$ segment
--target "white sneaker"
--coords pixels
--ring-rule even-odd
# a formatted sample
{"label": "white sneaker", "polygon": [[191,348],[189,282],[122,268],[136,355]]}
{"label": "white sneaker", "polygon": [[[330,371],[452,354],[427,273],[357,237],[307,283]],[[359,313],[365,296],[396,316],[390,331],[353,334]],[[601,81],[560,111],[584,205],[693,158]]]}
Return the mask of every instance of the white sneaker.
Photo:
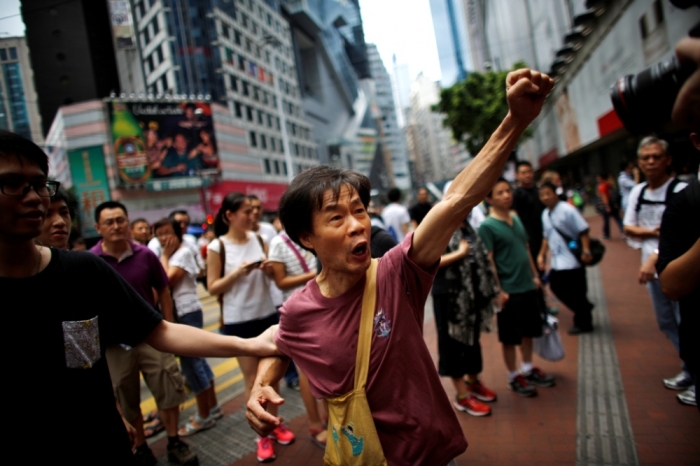
{"label": "white sneaker", "polygon": [[680,372],[679,374],[671,378],[663,379],[663,383],[666,388],[673,390],[686,390],[693,385],[692,379],[688,374],[684,372]]}
{"label": "white sneaker", "polygon": [[685,391],[676,395],[678,401],[682,404],[692,406],[697,406],[695,388],[693,385],[692,387]]}

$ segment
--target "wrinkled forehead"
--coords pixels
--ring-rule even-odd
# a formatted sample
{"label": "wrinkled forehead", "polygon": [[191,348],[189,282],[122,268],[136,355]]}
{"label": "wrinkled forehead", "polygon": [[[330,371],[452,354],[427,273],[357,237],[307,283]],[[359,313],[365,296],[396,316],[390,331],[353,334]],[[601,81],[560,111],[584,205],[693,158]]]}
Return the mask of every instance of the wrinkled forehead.
{"label": "wrinkled forehead", "polygon": [[355,188],[348,184],[342,184],[337,189],[329,188],[322,192],[317,199],[316,208],[317,211],[323,211],[337,204],[346,202],[349,203],[354,201],[361,202],[359,194]]}

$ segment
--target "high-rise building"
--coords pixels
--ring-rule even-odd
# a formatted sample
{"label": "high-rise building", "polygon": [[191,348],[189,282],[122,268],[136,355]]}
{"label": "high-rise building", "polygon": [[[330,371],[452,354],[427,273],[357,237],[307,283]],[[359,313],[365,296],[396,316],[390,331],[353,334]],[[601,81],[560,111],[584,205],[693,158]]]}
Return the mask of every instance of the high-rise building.
{"label": "high-rise building", "polygon": [[293,56],[297,57],[299,88],[304,115],[313,126],[312,134],[317,146],[319,162],[350,169],[354,167],[355,152],[358,147],[357,136],[369,104],[368,96],[361,88],[361,81],[370,79],[371,75],[366,50],[358,0],[337,1],[333,0],[316,1],[279,0],[283,13],[288,20],[292,31]]}
{"label": "high-rise building", "polygon": [[312,135],[312,128],[303,114],[290,28],[287,22],[278,12],[274,3],[255,0],[236,2],[225,0],[166,0],[159,2],[148,0],[136,0],[134,4],[137,39],[140,47],[147,93],[155,95],[169,93],[197,96],[210,96],[213,101],[228,105],[237,124],[245,128],[248,134],[248,155],[259,159],[259,170],[246,170],[227,174],[224,166],[224,178],[263,179],[271,181],[284,181],[288,180],[287,155],[294,174],[317,163],[318,157]]}
{"label": "high-rise building", "polygon": [[411,188],[411,182],[408,164],[408,159],[405,138],[403,132],[399,127],[391,79],[382,61],[377,48],[375,44],[367,44],[367,53],[374,85],[374,97],[379,115],[377,124],[381,125],[379,137],[382,143],[384,151],[388,151],[393,181],[396,187],[402,190],[407,190]]}
{"label": "high-rise building", "polygon": [[421,73],[413,83],[411,101],[410,137],[413,154],[416,160],[416,165],[422,173],[422,184],[430,182],[437,182],[453,178],[456,174],[456,167],[461,163],[454,159],[455,155],[461,157],[461,152],[455,150],[451,131],[443,126],[444,115],[432,111],[432,106],[439,101],[439,84],[431,80]]}
{"label": "high-rise building", "polygon": [[441,87],[449,87],[456,83],[465,79],[470,65],[464,5],[463,0],[430,0],[430,5],[442,76]]}
{"label": "high-rise building", "polygon": [[32,140],[39,145],[43,144],[43,135],[32,70],[29,58],[29,51],[24,37],[0,38],[0,129],[9,130]]}
{"label": "high-rise building", "polygon": [[114,50],[107,1],[98,0],[22,0],[21,11],[26,30],[26,39],[30,55],[44,135],[47,133],[60,106],[108,96],[113,92],[121,92]]}

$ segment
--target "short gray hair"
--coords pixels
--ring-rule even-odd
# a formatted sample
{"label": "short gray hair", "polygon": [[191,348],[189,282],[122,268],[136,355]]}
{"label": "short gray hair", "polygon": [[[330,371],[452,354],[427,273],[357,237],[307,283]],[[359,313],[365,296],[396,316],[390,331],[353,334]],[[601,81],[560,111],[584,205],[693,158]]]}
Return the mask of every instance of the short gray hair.
{"label": "short gray hair", "polygon": [[668,155],[668,146],[669,146],[668,142],[662,139],[658,138],[654,136],[647,136],[642,139],[639,144],[637,150],[637,156],[644,147],[654,144],[656,144],[660,146],[665,154]]}

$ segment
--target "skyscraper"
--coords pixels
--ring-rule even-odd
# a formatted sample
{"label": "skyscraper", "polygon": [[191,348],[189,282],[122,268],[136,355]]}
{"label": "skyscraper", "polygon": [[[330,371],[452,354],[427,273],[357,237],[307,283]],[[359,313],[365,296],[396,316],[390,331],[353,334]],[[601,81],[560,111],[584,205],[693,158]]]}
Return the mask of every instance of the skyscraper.
{"label": "skyscraper", "polygon": [[24,37],[0,38],[0,129],[12,131],[34,141],[38,144],[43,144],[43,135],[41,127],[41,117],[38,110],[37,101],[37,95],[35,90],[32,69],[29,62],[29,51]]}
{"label": "skyscraper", "polygon": [[448,87],[466,78],[467,70],[470,66],[466,25],[465,21],[466,17],[462,0],[430,0],[430,5],[442,76],[441,87]]}

